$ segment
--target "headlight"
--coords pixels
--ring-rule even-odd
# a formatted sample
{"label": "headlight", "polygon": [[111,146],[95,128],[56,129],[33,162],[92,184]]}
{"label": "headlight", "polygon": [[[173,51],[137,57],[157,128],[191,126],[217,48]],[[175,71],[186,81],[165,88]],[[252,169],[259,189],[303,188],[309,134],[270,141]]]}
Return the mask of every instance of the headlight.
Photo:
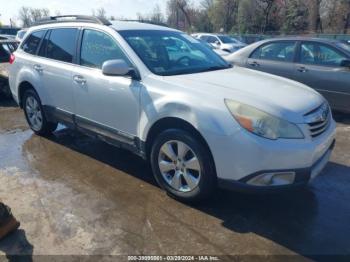
{"label": "headlight", "polygon": [[280,119],[253,107],[234,101],[230,100],[225,100],[226,105],[233,116],[238,122],[241,126],[250,132],[262,137],[269,139],[276,140],[280,138],[293,139],[303,139],[304,136],[300,129],[296,125],[284,120]]}

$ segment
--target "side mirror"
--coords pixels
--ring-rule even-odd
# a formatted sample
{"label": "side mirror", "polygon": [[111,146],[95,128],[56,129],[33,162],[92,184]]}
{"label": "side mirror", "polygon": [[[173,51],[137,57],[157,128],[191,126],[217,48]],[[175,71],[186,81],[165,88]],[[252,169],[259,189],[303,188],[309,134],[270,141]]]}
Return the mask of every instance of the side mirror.
{"label": "side mirror", "polygon": [[342,60],[340,65],[343,67],[347,67],[350,68],[350,60]]}
{"label": "side mirror", "polygon": [[104,75],[111,76],[130,76],[134,79],[140,80],[139,79],[139,77],[134,68],[131,68],[124,60],[120,59],[116,60],[109,60],[103,63],[102,68],[102,72]]}
{"label": "side mirror", "polygon": [[220,41],[215,41],[215,43],[214,44],[218,46],[222,45],[221,44]]}

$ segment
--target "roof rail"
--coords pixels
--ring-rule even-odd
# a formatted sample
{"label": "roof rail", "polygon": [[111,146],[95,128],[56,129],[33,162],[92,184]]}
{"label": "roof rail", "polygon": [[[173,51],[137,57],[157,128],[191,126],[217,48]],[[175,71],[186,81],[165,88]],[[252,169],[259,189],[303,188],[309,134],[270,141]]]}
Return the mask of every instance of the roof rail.
{"label": "roof rail", "polygon": [[45,24],[58,23],[77,22],[93,23],[98,24],[109,26],[112,25],[111,22],[104,18],[94,17],[96,16],[76,15],[65,15],[61,16],[52,16],[41,19],[35,22],[32,26],[45,25]]}
{"label": "roof rail", "polygon": [[156,22],[151,20],[141,19],[123,19],[121,20],[117,20],[115,21],[130,22],[135,22],[148,24],[157,25],[159,26],[168,27],[168,25],[164,23],[160,22]]}

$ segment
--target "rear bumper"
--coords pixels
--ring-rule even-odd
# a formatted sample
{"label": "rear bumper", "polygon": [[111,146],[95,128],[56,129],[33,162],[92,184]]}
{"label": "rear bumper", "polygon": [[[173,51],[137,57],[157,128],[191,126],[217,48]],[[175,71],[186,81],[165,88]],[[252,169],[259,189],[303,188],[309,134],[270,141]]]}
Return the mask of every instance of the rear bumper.
{"label": "rear bumper", "polygon": [[[264,192],[277,192],[290,189],[294,189],[299,188],[305,186],[322,173],[324,169],[329,161],[330,157],[335,146],[335,139],[330,147],[322,157],[312,166],[308,168],[299,169],[283,170],[274,170],[260,171],[245,177],[239,181],[224,179],[218,179],[218,186],[223,189],[241,192],[263,193]],[[271,185],[260,185],[258,186],[251,183],[258,178],[267,178],[273,183],[274,173],[277,178],[280,174],[285,174],[284,177],[288,177],[288,174],[294,174],[292,179],[290,183]]]}

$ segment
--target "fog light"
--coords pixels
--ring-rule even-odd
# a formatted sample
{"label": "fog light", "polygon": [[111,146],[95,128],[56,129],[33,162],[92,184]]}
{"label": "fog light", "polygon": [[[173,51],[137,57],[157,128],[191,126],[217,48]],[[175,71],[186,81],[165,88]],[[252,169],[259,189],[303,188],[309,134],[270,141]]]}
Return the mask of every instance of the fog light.
{"label": "fog light", "polygon": [[294,184],[296,176],[296,172],[281,172],[277,173],[266,173],[255,177],[247,182],[247,184],[254,186],[282,186]]}

